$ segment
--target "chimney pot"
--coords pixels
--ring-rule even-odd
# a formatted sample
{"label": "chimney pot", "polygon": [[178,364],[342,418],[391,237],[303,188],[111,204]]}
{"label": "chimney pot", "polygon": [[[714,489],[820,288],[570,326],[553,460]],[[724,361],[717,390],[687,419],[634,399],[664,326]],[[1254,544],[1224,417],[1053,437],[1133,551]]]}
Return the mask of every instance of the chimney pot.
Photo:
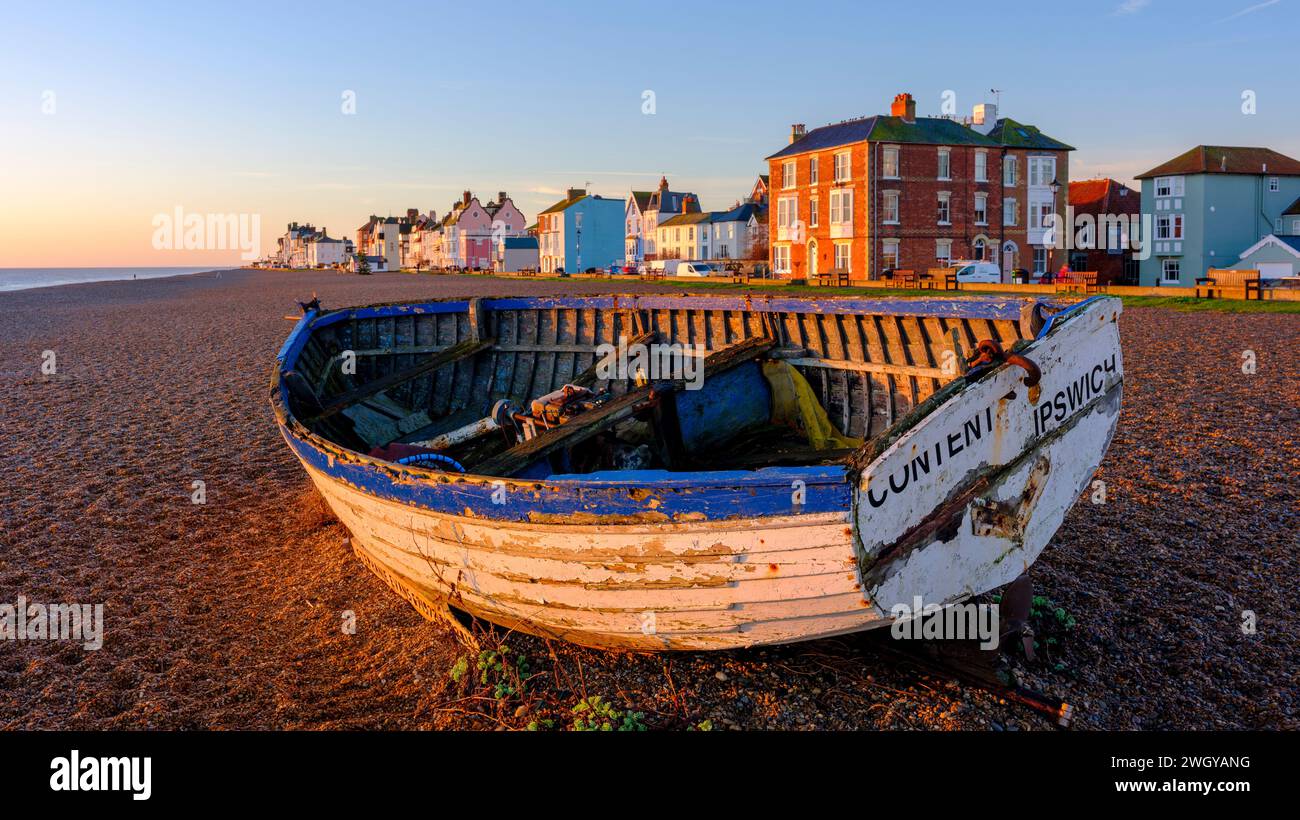
{"label": "chimney pot", "polygon": [[790,143],[792,144],[806,135],[806,124],[792,124],[791,128]]}
{"label": "chimney pot", "polygon": [[891,116],[900,117],[906,122],[911,123],[915,121],[915,101],[910,93],[900,93],[895,97],[891,106]]}

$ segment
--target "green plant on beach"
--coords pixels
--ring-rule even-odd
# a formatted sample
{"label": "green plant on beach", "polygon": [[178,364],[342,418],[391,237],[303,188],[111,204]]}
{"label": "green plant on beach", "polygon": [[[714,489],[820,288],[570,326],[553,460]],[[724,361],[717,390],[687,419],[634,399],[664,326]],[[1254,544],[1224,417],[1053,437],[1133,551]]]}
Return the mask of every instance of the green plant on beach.
{"label": "green plant on beach", "polygon": [[1059,606],[1049,598],[1045,596],[1034,596],[1032,600],[1030,614],[1032,618],[1040,620],[1047,619],[1055,620],[1056,624],[1063,629],[1072,629],[1077,623],[1076,618],[1063,607]]}
{"label": "green plant on beach", "polygon": [[449,676],[456,684],[462,684],[468,680],[472,659],[479,686],[486,688],[494,700],[502,701],[521,696],[526,692],[528,680],[533,676],[526,654],[515,652],[503,644],[494,649],[481,649],[476,657],[471,654],[461,655],[449,671]]}
{"label": "green plant on beach", "polygon": [[647,731],[643,720],[645,716],[643,712],[626,712],[615,709],[610,703],[600,696],[593,696],[581,699],[573,708],[574,719],[572,726],[573,731]]}

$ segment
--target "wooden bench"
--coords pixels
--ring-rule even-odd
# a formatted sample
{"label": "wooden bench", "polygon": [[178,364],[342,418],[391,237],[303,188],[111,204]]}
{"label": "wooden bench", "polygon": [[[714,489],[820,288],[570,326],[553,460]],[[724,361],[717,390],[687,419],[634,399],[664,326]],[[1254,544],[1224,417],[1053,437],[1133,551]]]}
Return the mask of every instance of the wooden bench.
{"label": "wooden bench", "polygon": [[904,288],[912,288],[917,287],[918,279],[915,271],[910,269],[897,269],[883,275],[885,279],[898,286]]}
{"label": "wooden bench", "polygon": [[663,268],[655,268],[647,266],[641,274],[641,278],[646,281],[657,280],[661,280],[665,278],[665,273]]}
{"label": "wooden bench", "polygon": [[834,285],[840,287],[848,287],[850,278],[848,269],[837,268],[830,271],[818,272],[816,275],[818,285],[823,287]]}
{"label": "wooden bench", "polygon": [[733,284],[748,284],[750,277],[750,271],[736,263],[729,263],[724,267]]}
{"label": "wooden bench", "polygon": [[1072,271],[1057,278],[1054,283],[1056,293],[1081,293],[1085,295],[1100,293],[1102,288],[1098,281],[1098,271]]}
{"label": "wooden bench", "polygon": [[1241,292],[1241,297],[1248,300],[1253,298],[1262,300],[1260,271],[1252,269],[1218,269],[1210,268],[1205,277],[1195,279],[1194,294],[1196,298],[1225,298],[1227,292]]}

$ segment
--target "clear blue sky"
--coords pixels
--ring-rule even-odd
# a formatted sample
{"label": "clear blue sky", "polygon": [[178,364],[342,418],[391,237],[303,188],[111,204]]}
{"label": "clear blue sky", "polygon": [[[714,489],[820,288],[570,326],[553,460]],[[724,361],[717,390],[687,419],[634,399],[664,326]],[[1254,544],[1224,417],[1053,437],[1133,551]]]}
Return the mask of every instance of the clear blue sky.
{"label": "clear blue sky", "polygon": [[[9,8],[0,38],[0,238],[12,264],[204,264],[232,257],[152,250],[150,217],[182,205],[189,212],[250,212],[262,215],[264,249],[291,218],[350,235],[369,213],[398,213],[409,207],[442,212],[464,187],[486,197],[506,189],[530,218],[569,185],[620,198],[667,173],[675,188],[698,191],[706,208],[724,208],[746,192],[766,156],[786,143],[790,122],[821,123],[886,111],[895,92],[913,92],[921,114],[939,114],[943,92],[954,91],[960,115],[1001,88],[1001,112],[1073,145],[1072,178],[1110,175],[1124,180],[1199,143],[1263,145],[1300,157],[1300,120],[1294,59],[1300,2],[1134,0],[1077,4],[988,2],[784,3],[753,1],[738,3],[310,3],[273,7],[260,3],[30,4]],[[86,231],[72,238],[55,230],[71,212],[90,216]],[[1243,90],[1256,92],[1257,114],[1241,113]],[[345,90],[356,93],[356,115],[340,113]],[[641,113],[644,90],[655,92],[656,114]],[[54,113],[41,111],[46,91],[54,92]]]}

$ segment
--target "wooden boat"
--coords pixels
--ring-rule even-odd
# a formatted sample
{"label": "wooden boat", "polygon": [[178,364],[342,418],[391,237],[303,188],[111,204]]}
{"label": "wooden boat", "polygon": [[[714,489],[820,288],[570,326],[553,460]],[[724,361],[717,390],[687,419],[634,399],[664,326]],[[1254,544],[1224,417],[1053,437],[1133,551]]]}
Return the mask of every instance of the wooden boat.
{"label": "wooden boat", "polygon": [[[1100,296],[1067,307],[1006,298],[812,299],[748,296],[630,295],[452,300],[322,310],[310,304],[279,353],[270,396],[283,436],[342,523],[361,561],[427,616],[470,615],[522,631],[592,646],[663,650],[720,649],[812,639],[887,625],[895,603],[953,603],[1012,582],[1032,564],[1092,478],[1115,429],[1123,386],[1117,299]],[[702,388],[643,372],[610,375],[608,346],[621,340],[701,345]],[[777,417],[778,397],[792,398],[801,418]],[[621,459],[645,431],[639,465]]]}

